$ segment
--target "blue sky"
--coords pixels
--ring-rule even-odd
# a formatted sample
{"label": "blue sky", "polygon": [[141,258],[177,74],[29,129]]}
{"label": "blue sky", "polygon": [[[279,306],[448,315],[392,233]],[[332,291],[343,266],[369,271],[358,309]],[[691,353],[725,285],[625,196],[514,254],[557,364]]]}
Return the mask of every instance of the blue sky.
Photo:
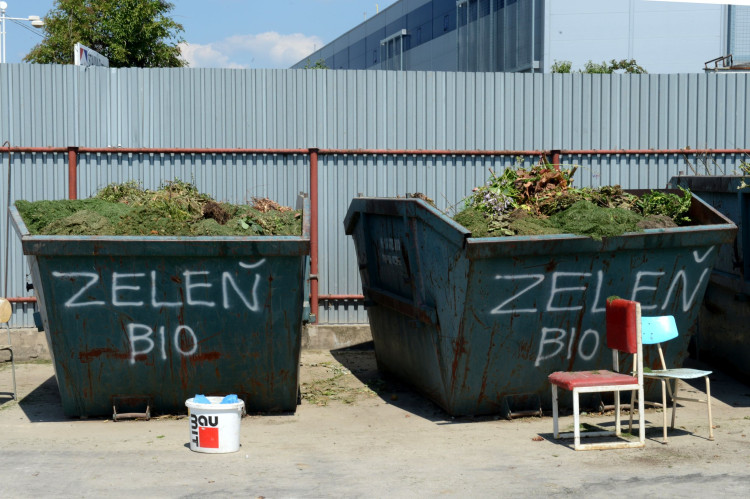
{"label": "blue sky", "polygon": [[[185,0],[173,0],[172,17],[185,28],[183,35],[187,43],[182,53],[193,67],[262,68],[287,68],[318,48],[331,41],[376,13],[378,7],[381,11],[396,1],[394,0]],[[42,39],[39,34],[24,28],[12,22],[6,22],[7,62],[12,63],[22,62],[23,56]],[[23,18],[33,15],[44,16],[53,6],[54,0],[5,0],[8,5],[6,16]]]}

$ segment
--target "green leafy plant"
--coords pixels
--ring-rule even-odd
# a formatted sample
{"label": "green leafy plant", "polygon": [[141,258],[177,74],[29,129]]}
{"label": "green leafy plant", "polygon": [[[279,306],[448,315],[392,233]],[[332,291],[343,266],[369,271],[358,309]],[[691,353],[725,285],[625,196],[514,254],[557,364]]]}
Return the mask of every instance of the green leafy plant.
{"label": "green leafy plant", "polygon": [[678,226],[691,221],[687,214],[692,201],[692,195],[689,190],[679,187],[683,195],[681,196],[671,193],[667,193],[655,191],[645,194],[639,199],[637,204],[643,216],[656,215],[662,215],[670,217]]}
{"label": "green leafy plant", "polygon": [[253,233],[257,235],[263,235],[265,232],[262,226],[254,221],[250,216],[246,218],[242,219],[239,223],[242,228],[246,230],[250,230]]}
{"label": "green leafy plant", "polygon": [[[613,59],[608,63],[604,61],[600,63],[596,63],[590,60],[585,63],[583,69],[576,71],[580,73],[597,74],[611,74],[621,72],[632,74],[647,74],[647,71],[633,59],[627,59],[617,60]],[[555,61],[551,68],[551,73],[572,73],[572,63],[569,61]]]}
{"label": "green leafy plant", "polygon": [[[496,235],[507,236],[516,234],[512,227],[519,217],[511,217],[510,214],[520,209],[533,214],[545,214],[556,211],[557,202],[570,187],[575,169],[557,169],[549,163],[542,162],[528,169],[522,168],[506,168],[499,176],[491,169],[489,181],[484,185],[473,189],[473,194],[466,199],[466,210],[456,216],[457,221],[467,227],[471,227],[475,237],[492,236]],[[482,225],[481,217],[486,219],[484,228],[476,229]]]}
{"label": "green leafy plant", "polygon": [[323,58],[319,59],[313,63],[310,58],[308,58],[304,67],[304,69],[329,69],[329,68]]}
{"label": "green leafy plant", "polygon": [[571,73],[572,65],[572,61],[559,61],[555,60],[555,61],[551,67],[551,73]]}
{"label": "green leafy plant", "polygon": [[682,189],[682,195],[652,191],[641,197],[626,192],[618,185],[579,189],[572,187],[573,176],[578,168],[558,169],[544,161],[528,169],[508,167],[501,175],[491,171],[489,180],[485,185],[473,188],[473,192],[465,201],[465,208],[454,216],[454,220],[469,230],[473,237],[524,236],[536,236],[560,234],[573,234],[589,236],[597,240],[646,229],[675,227],[691,221],[687,214],[692,202],[692,195],[688,190]]}
{"label": "green leafy plant", "polygon": [[[740,163],[739,168],[743,175],[750,177],[750,162],[745,162]],[[750,185],[745,181],[749,179],[742,178],[740,185],[737,189],[742,189],[750,187]]]}
{"label": "green leafy plant", "polygon": [[210,195],[202,193],[192,182],[175,179],[164,182],[158,190],[142,189],[136,181],[110,184],[100,190],[96,196],[89,199],[27,202],[21,199],[15,203],[31,234],[66,235],[156,235],[201,236],[300,235],[302,228],[302,213],[280,205],[268,198],[254,198],[253,205],[233,205],[214,201]]}
{"label": "green leafy plant", "polygon": [[120,202],[134,196],[139,196],[143,191],[141,186],[135,179],[121,183],[113,183],[106,186],[99,191],[96,195],[97,198],[109,202]]}

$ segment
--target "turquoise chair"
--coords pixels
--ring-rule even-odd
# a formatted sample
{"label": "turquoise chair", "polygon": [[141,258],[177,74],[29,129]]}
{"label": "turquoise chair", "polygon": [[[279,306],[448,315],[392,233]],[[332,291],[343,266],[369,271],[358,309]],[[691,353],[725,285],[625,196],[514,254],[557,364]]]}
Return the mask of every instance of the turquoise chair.
{"label": "turquoise chair", "polygon": [[[671,429],[674,429],[676,413],[677,401],[689,401],[707,404],[709,428],[709,440],[714,440],[712,420],[710,386],[709,376],[713,372],[687,368],[681,368],[667,369],[665,362],[661,344],[679,336],[677,326],[673,316],[659,316],[657,317],[642,317],[641,328],[643,345],[657,345],[662,370],[644,370],[644,379],[660,380],[662,391],[663,427],[663,441],[667,444],[667,395],[668,393],[672,403]],[[701,378],[705,378],[706,390],[706,399],[691,398],[678,396],[679,386],[679,381]],[[674,381],[674,388],[670,386],[670,381]],[[632,419],[632,411],[633,403],[631,403],[631,421]]]}

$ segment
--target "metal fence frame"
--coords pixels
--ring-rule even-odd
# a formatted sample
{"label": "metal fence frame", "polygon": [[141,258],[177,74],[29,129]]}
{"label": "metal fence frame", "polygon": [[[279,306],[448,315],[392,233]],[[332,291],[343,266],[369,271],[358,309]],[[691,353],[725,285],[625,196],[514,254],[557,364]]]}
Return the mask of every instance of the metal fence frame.
{"label": "metal fence frame", "polygon": [[[292,206],[298,193],[319,189],[316,207],[318,270],[313,282],[320,304],[318,318],[320,323],[366,323],[352,243],[343,234],[341,223],[352,196],[402,196],[409,192],[421,192],[434,199],[441,210],[453,210],[472,189],[486,181],[490,168],[499,171],[511,165],[532,165],[544,154],[552,163],[579,165],[574,184],[581,187],[616,184],[635,189],[662,188],[676,174],[731,174],[740,161],[747,161],[750,144],[750,74],[610,75],[355,71],[92,68],[50,65],[0,64],[0,142],[10,141],[10,148],[0,148],[0,176],[8,176],[6,150],[13,152],[11,198],[3,188],[2,201],[7,205],[19,198],[31,200],[89,196],[109,183],[136,179],[149,189],[175,177],[195,181],[198,188],[219,200],[238,203],[259,195]],[[8,295],[25,298],[26,273],[17,237],[9,236],[10,283]],[[33,302],[17,301],[13,325],[32,325]],[[310,175],[313,148],[317,147],[317,174]],[[5,219],[0,227],[8,233]]]}
{"label": "metal fence frame", "polygon": [[[2,152],[10,158],[12,154],[57,154],[66,157],[67,199],[77,199],[79,191],[79,156],[98,155],[124,157],[135,155],[166,155],[210,157],[228,155],[250,155],[301,156],[306,158],[311,214],[310,305],[315,320],[325,323],[362,323],[363,307],[359,280],[353,254],[349,254],[345,265],[347,276],[345,283],[325,282],[324,293],[320,292],[321,273],[326,273],[335,262],[324,249],[321,268],[321,243],[320,236],[321,218],[327,223],[329,230],[342,220],[341,211],[345,212],[350,198],[338,196],[338,211],[321,217],[320,188],[331,184],[338,176],[334,166],[336,158],[374,160],[389,158],[409,158],[405,161],[416,168],[412,185],[425,187],[427,183],[416,178],[419,173],[419,162],[431,158],[464,158],[477,159],[495,165],[501,160],[525,158],[522,164],[527,166],[538,161],[550,162],[558,167],[567,163],[586,164],[583,159],[596,163],[596,167],[588,167],[589,172],[602,171],[601,164],[612,158],[616,164],[629,161],[635,158],[671,158],[673,163],[692,167],[693,163],[706,163],[706,158],[718,156],[736,157],[736,161],[749,154],[750,150],[733,149],[637,150],[568,150],[534,151],[364,150],[326,149],[190,149],[168,148],[89,148],[83,147],[45,148],[6,147]],[[28,296],[11,296],[7,299],[26,316],[32,314],[36,298]],[[321,302],[328,308],[335,307],[344,320],[332,318],[333,314],[327,313],[321,321]],[[623,181],[613,182],[632,188],[643,188],[642,182],[636,177],[629,186]],[[446,209],[451,205],[456,205],[459,200],[447,198],[438,203]],[[584,181],[587,186],[605,185],[609,183],[600,176],[600,182]],[[473,183],[479,186],[487,177],[478,176]],[[354,281],[357,292],[348,291]],[[672,176],[666,173],[664,184]],[[328,162],[320,158],[334,159]],[[352,318],[351,308],[356,312]],[[23,326],[32,325],[23,321]],[[321,162],[325,165],[321,173]],[[637,173],[638,167],[631,170]]]}

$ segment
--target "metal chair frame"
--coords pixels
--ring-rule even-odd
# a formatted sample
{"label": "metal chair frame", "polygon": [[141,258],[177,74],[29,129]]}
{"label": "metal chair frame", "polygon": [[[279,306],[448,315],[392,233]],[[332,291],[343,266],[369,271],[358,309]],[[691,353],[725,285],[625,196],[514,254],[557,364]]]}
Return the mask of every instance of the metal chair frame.
{"label": "metal chair frame", "polygon": [[7,344],[0,344],[0,351],[8,351],[10,355],[10,360],[12,367],[13,390],[12,395],[14,400],[18,399],[17,395],[17,391],[15,370],[14,353],[11,340],[10,329],[8,322],[6,322],[7,334],[8,339]]}
{"label": "metal chair frame", "polygon": [[[581,444],[581,438],[586,437],[615,436],[621,437],[620,391],[638,391],[639,402],[644,400],[643,381],[643,361],[641,337],[641,310],[639,302],[628,302],[633,305],[635,317],[630,318],[635,329],[636,351],[633,355],[636,372],[631,375],[619,374],[619,352],[616,348],[612,349],[614,372],[598,371],[563,373],[565,372],[554,373],[550,375],[552,395],[553,417],[553,430],[554,438],[574,438],[574,450],[597,450],[619,448],[637,448],[645,446],[645,424],[643,411],[639,410],[639,437],[638,441],[619,440],[615,442]],[[580,415],[579,394],[595,392],[614,392],[615,406],[615,431],[590,431],[580,432]],[[558,374],[563,377],[567,375],[578,376],[592,375],[603,374],[602,378],[619,379],[618,384],[608,384],[604,383],[591,386],[574,386],[571,391],[573,398],[574,432],[559,433],[558,385],[555,378]],[[609,334],[620,334],[620,331],[611,331],[608,319],[607,333],[609,345]],[[632,433],[632,408],[631,410],[630,430]],[[627,383],[627,378],[632,379],[632,383]],[[610,314],[608,302],[607,314]],[[561,388],[567,388],[561,384]]]}
{"label": "metal chair frame", "polygon": [[[703,403],[707,405],[709,432],[709,440],[714,440],[711,405],[710,383],[709,376],[713,372],[687,368],[667,368],[661,344],[675,338],[679,335],[676,322],[673,316],[642,317],[642,341],[644,345],[656,345],[662,369],[643,373],[645,379],[659,380],[661,384],[662,404],[644,401],[643,405],[649,404],[663,408],[663,442],[668,444],[667,429],[667,394],[672,404],[671,429],[674,429],[676,416],[677,401],[685,401]],[[680,380],[695,379],[704,377],[706,388],[706,398],[678,397]],[[631,421],[632,417],[633,396],[631,392]],[[674,387],[671,386],[670,381],[674,381]]]}

